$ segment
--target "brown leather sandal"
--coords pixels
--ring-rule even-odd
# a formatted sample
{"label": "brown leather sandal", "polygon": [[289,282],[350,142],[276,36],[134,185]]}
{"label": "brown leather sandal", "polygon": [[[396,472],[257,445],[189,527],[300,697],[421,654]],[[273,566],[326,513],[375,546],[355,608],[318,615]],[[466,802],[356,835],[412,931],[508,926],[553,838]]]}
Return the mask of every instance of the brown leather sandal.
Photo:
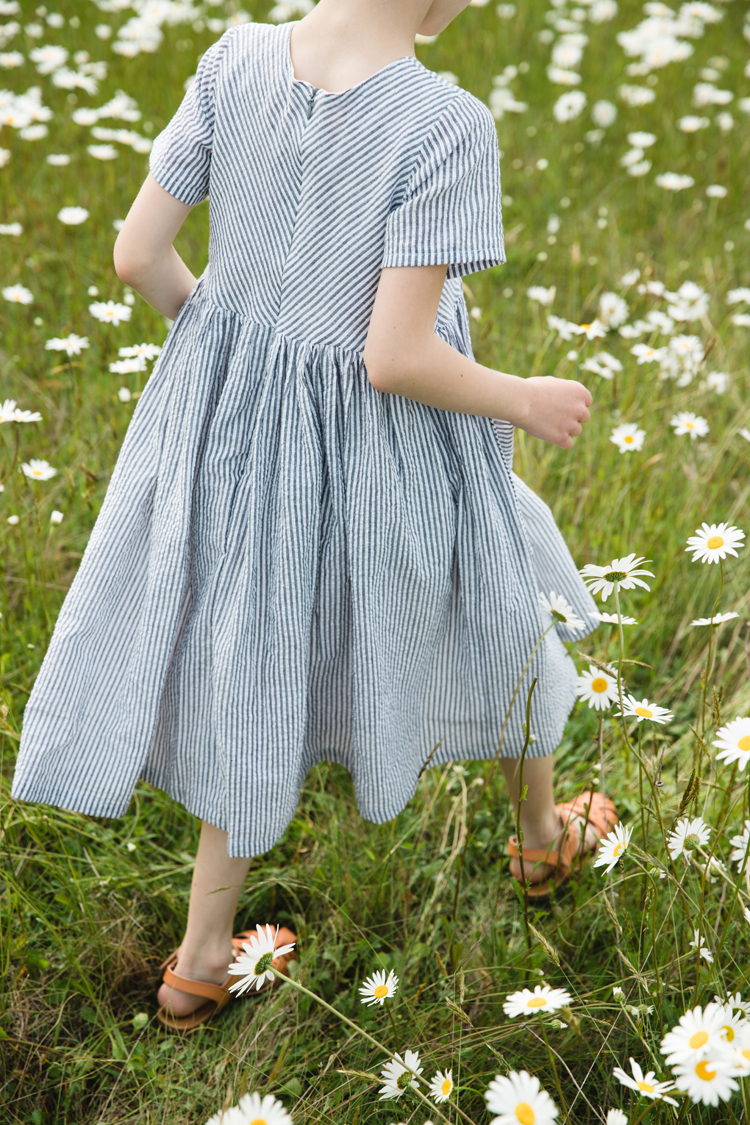
{"label": "brown leather sandal", "polygon": [[[582,863],[586,853],[580,854],[581,843],[585,836],[586,827],[590,824],[595,828],[599,839],[604,839],[620,820],[613,802],[599,794],[584,790],[575,800],[555,805],[564,825],[564,836],[558,849],[545,849],[520,848],[517,835],[509,837],[507,852],[512,858],[523,859],[524,875],[527,882],[532,871],[540,864],[546,864],[554,868],[551,877],[529,885],[526,892],[531,899],[540,899],[548,897],[570,877],[577,857]],[[583,825],[577,818],[584,817]],[[522,881],[511,875],[518,883]]]}
{"label": "brown leather sandal", "polygon": [[[207,1001],[193,1012],[181,1017],[171,1015],[163,1007],[158,1009],[157,1016],[162,1025],[172,1030],[189,1031],[201,1025],[224,1008],[233,997],[228,988],[236,979],[229,974],[221,984],[198,981],[178,975],[174,970],[180,949],[173,952],[159,968],[164,971],[162,980],[169,986],[189,994],[204,997]],[[289,962],[298,958],[294,950],[273,960],[272,967],[285,975],[289,976]],[[248,941],[256,930],[239,932],[231,939],[235,958],[242,952],[242,943]],[[278,930],[275,941],[276,947],[297,941],[296,935],[285,926]],[[266,981],[260,990],[252,990],[252,995],[258,995],[274,984]]]}

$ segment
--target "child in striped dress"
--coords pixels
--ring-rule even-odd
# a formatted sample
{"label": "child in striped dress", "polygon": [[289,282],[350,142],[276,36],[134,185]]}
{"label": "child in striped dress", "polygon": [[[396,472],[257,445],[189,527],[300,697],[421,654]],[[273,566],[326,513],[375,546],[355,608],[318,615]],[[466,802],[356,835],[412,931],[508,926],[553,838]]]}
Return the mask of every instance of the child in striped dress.
{"label": "child in striped dress", "polygon": [[[493,118],[481,101],[422,66],[414,56],[415,33],[437,34],[469,0],[322,0],[300,23],[235,26],[207,51],[180,109],[153,146],[150,172],[116,240],[117,274],[174,324],[131,422],[103,505],[26,710],[13,795],[95,815],[122,816],[139,778],[165,790],[203,821],[184,941],[167,968],[159,1015],[169,1026],[192,1027],[225,1003],[234,911],[251,859],[272,847],[292,819],[307,770],[322,759],[340,762],[351,772],[360,813],[376,823],[393,818],[413,796],[421,768],[439,741],[433,762],[494,757],[508,712],[500,761],[515,804],[527,687],[534,676],[534,738],[525,762],[525,874],[542,892],[613,824],[614,810],[592,802],[584,832],[581,807],[554,805],[551,760],[574,698],[575,668],[563,644],[591,628],[549,630],[538,594],[559,591],[585,622],[593,606],[548,509],[512,472],[513,428],[568,450],[589,416],[591,395],[574,380],[517,377],[473,361],[461,277],[504,261],[497,140]],[[171,244],[192,207],[210,197],[209,267],[197,281]]]}

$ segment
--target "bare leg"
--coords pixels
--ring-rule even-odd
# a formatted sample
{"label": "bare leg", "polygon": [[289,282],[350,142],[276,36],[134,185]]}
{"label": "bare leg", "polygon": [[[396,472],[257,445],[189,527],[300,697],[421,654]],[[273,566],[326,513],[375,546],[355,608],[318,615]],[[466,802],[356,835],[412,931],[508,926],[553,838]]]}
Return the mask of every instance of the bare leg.
{"label": "bare leg", "polygon": [[[556,848],[562,840],[564,827],[560,816],[555,807],[553,791],[553,756],[525,759],[523,773],[524,788],[528,787],[525,799],[520,804],[520,822],[524,837],[524,847],[535,849]],[[500,758],[499,762],[515,813],[519,808],[520,759]],[[526,863],[524,870],[525,879],[534,882],[546,878],[550,871],[550,866],[539,864],[532,871]],[[592,825],[588,825],[581,850],[591,850],[599,841],[598,835]],[[519,879],[521,875],[520,860],[511,859],[511,873]]]}
{"label": "bare leg", "polygon": [[[193,979],[214,983],[222,983],[227,975],[227,967],[234,959],[231,943],[236,909],[251,861],[246,858],[230,858],[227,853],[227,833],[203,821],[192,884],[186,932],[179,951],[176,973]],[[176,1016],[187,1015],[205,1002],[204,998],[192,996],[163,984],[158,991],[158,1001]]]}

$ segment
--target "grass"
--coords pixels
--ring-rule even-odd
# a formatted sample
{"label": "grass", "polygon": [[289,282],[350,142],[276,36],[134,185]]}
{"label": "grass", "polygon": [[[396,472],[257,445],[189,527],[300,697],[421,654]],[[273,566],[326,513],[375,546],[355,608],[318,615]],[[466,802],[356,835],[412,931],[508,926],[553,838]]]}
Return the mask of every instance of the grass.
{"label": "grass", "polygon": [[[300,935],[299,981],[392,1049],[420,1048],[427,1072],[452,1065],[462,1110],[475,1123],[488,1120],[482,1096],[492,1075],[525,1066],[579,1125],[602,1121],[610,1105],[652,1122],[750,1120],[747,1087],[716,1109],[633,1101],[611,1074],[632,1055],[665,1078],[658,1040],[688,1006],[748,987],[748,929],[735,902],[747,904],[747,886],[705,876],[705,861],[671,869],[658,823],[671,828],[681,808],[713,825],[711,845],[723,860],[747,810],[748,775],[711,764],[713,730],[749,710],[748,550],[727,562],[722,607],[740,615],[721,629],[708,687],[707,751],[697,736],[709,631],[688,627],[692,618],[711,614],[719,569],[690,562],[684,541],[703,520],[743,524],[748,503],[750,447],[737,432],[749,423],[746,328],[732,326],[725,293],[750,282],[745,211],[750,127],[734,104],[735,128],[685,134],[677,128],[701,69],[717,55],[727,59],[718,86],[747,94],[741,4],[723,5],[724,19],[695,41],[693,57],[659,71],[654,104],[620,111],[598,146],[584,140],[589,117],[560,125],[550,111],[558,92],[543,75],[550,51],[535,35],[545,25],[543,4],[533,0],[507,22],[491,6],[469,10],[433,44],[418,48],[426,66],[451,70],[482,100],[505,65],[529,62],[511,88],[530,109],[501,119],[508,264],[466,279],[475,349],[480,361],[514,372],[580,376],[596,397],[593,420],[570,454],[518,435],[517,470],[551,505],[580,566],[635,551],[653,560],[653,590],[623,595],[623,610],[642,622],[628,634],[627,687],[675,710],[675,721],[644,738],[641,768],[614,717],[603,728],[607,788],[634,832],[634,855],[607,880],[586,866],[552,906],[528,912],[508,879],[504,845],[513,828],[501,782],[493,775],[470,827],[470,813],[490,764],[467,763],[425,773],[416,797],[394,822],[378,827],[358,818],[348,775],[336,766],[318,766],[307,780],[296,819],[277,849],[254,864],[240,904],[237,927],[272,918]],[[424,1122],[428,1112],[416,1102],[380,1103],[375,1081],[341,1071],[378,1073],[386,1058],[314,1001],[288,988],[233,1004],[221,1018],[187,1038],[164,1033],[154,1019],[157,966],[181,938],[198,825],[156,789],[140,784],[126,817],[112,822],[10,801],[9,790],[23,710],[64,596],[85,547],[134,404],[119,402],[119,386],[138,393],[146,375],[114,376],[107,369],[121,345],[165,338],[164,321],[138,299],[129,326],[102,326],[87,313],[90,285],[105,299],[124,296],[111,266],[112,221],[124,216],[146,170],[146,158],[122,146],[118,159],[104,164],[87,155],[88,131],[71,122],[69,94],[36,75],[29,61],[3,78],[18,93],[37,83],[54,114],[48,139],[25,143],[5,128],[0,143],[13,153],[4,169],[1,223],[22,222],[23,236],[0,238],[1,285],[24,284],[35,296],[31,306],[1,304],[0,396],[43,413],[40,425],[0,427],[4,490],[0,497],[0,688],[3,704],[1,1081],[5,1120],[36,1125],[201,1122],[248,1088],[276,1092],[300,1123]],[[638,366],[617,332],[602,342],[625,366],[611,383],[584,372],[567,353],[594,354],[598,343],[558,342],[525,292],[531,284],[556,285],[555,314],[590,322],[600,297],[634,266],[673,289],[690,278],[711,295],[708,316],[684,329],[700,335],[709,354],[706,367],[732,377],[724,395],[658,380],[651,366]],[[99,105],[120,88],[136,96],[144,118],[131,127],[155,136],[176,108],[185,79],[215,35],[182,23],[167,29],[159,53],[123,60],[94,36],[94,22],[122,23],[132,12],[111,16],[77,0],[61,10],[80,21],[33,40],[21,34],[5,48],[24,51],[46,41],[108,59],[109,74],[95,98],[78,92],[77,105]],[[641,19],[639,6],[627,0],[614,22],[592,27],[581,71],[588,98],[616,100],[626,62],[614,34]],[[596,716],[579,706],[556,758],[560,799],[598,784]],[[567,1029],[508,1019],[501,1008],[507,992],[542,979],[575,995]],[[356,986],[379,966],[394,968],[402,980],[392,1015],[359,1007]],[[652,174],[633,180],[618,163],[633,128],[657,133]],[[196,273],[206,261],[207,208],[192,215],[177,245]],[[617,421],[638,422],[647,432],[643,452],[621,455],[608,438]],[[704,440],[674,437],[669,418],[685,408],[707,417],[711,430]],[[90,337],[91,347],[73,362],[44,349],[45,340],[71,331]],[[17,436],[20,458],[46,457],[59,471],[50,482],[32,482],[13,469]],[[601,661],[618,659],[617,631],[605,625],[580,648]],[[655,171],[690,172],[697,185],[674,197],[653,184]],[[65,228],[54,216],[63,205],[85,205],[91,216],[81,227]],[[717,960],[698,963],[688,944],[698,923]],[[624,987],[629,1005],[654,1004],[653,1016],[635,1015],[612,997],[615,984]],[[631,322],[655,305],[630,288]],[[74,155],[67,169],[45,164],[47,151]],[[459,908],[453,915],[454,885],[466,843]],[[713,182],[729,188],[723,201],[704,197]],[[562,220],[554,244],[545,232],[552,213]]]}

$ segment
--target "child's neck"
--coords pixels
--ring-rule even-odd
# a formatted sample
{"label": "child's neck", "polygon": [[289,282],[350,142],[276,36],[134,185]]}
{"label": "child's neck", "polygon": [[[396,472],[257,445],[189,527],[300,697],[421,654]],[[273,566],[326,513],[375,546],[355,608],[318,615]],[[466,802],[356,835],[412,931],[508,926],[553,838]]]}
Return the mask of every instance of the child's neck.
{"label": "child's neck", "polygon": [[424,0],[320,0],[312,12],[293,27],[290,44],[295,77],[329,92],[342,91],[362,81],[397,59],[414,55],[414,39],[429,3]]}

